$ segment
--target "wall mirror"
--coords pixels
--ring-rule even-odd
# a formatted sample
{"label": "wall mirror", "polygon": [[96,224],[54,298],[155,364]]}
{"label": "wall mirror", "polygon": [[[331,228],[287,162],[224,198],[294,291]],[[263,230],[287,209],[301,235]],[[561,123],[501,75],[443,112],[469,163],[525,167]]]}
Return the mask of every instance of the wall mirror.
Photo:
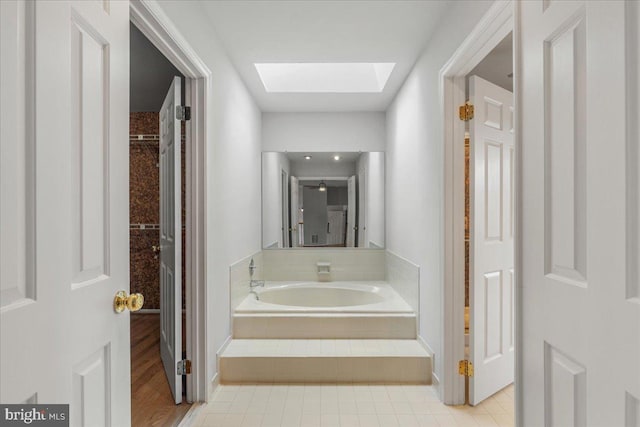
{"label": "wall mirror", "polygon": [[262,240],[264,249],[321,247],[384,248],[384,152],[262,152]]}

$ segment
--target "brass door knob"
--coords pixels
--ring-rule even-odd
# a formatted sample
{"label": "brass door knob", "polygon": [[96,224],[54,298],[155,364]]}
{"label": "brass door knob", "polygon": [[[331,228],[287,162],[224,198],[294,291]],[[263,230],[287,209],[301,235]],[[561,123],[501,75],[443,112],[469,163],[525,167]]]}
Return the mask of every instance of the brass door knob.
{"label": "brass door knob", "polygon": [[144,298],[142,294],[138,293],[135,293],[127,296],[127,292],[123,290],[116,292],[113,305],[116,313],[122,313],[126,308],[133,312],[140,310],[143,306],[144,302]]}

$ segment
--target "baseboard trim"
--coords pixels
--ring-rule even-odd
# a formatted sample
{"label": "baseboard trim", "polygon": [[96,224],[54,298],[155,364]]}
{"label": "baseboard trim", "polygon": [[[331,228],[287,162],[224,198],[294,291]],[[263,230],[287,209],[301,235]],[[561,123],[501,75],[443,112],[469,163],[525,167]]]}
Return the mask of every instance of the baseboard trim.
{"label": "baseboard trim", "polygon": [[432,359],[432,364],[431,362],[432,370],[432,385],[436,390],[439,396],[440,394],[440,381],[438,376],[435,371],[435,353],[430,346],[422,336],[418,335],[417,340],[430,355]]}
{"label": "baseboard trim", "polygon": [[232,339],[232,337],[230,334],[225,340],[221,346],[219,348],[216,353],[216,355],[218,358],[220,354],[225,351],[225,350],[228,346],[230,343]]}
{"label": "baseboard trim", "polygon": [[428,343],[426,341],[422,336],[418,335],[417,337],[417,341],[427,350],[432,358],[436,357],[435,356],[435,353]]}
{"label": "baseboard trim", "polygon": [[217,372],[213,377],[209,383],[208,391],[208,395],[207,402],[211,402],[213,400],[213,396],[219,385],[220,385],[219,380],[219,375]]}
{"label": "baseboard trim", "polygon": [[225,340],[221,346],[219,348],[216,353],[216,374],[214,377],[214,379],[218,377],[219,376],[220,368],[220,355],[223,353],[230,343],[232,339],[232,335],[229,335]]}
{"label": "baseboard trim", "polygon": [[440,381],[438,377],[435,373],[436,372],[432,372],[432,386],[435,387],[439,387]]}

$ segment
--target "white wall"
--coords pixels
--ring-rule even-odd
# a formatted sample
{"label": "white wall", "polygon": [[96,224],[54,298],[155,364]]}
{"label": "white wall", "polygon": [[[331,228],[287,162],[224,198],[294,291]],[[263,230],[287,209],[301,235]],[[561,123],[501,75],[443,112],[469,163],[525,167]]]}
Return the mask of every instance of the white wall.
{"label": "white wall", "polygon": [[283,169],[287,174],[287,178],[289,181],[290,173],[290,162],[285,153],[271,152],[265,152],[262,156],[262,241],[263,247],[283,247],[282,234],[282,198],[288,196],[282,194],[281,176]]}
{"label": "white wall", "polygon": [[369,182],[369,153],[362,153],[358,158],[356,167],[357,173],[358,225],[358,247],[367,247],[368,233],[367,220],[369,205],[369,198],[367,193]]}
{"label": "white wall", "polygon": [[384,152],[368,152],[360,155],[357,161],[359,201],[358,235],[359,247],[372,248],[382,248],[385,244],[385,224],[384,219],[385,205],[385,181]]}
{"label": "white wall", "polygon": [[207,105],[206,190],[207,205],[206,212],[207,241],[206,246],[207,308],[207,377],[212,380],[216,372],[216,353],[230,334],[230,323],[229,266],[261,250],[261,113],[227,57],[199,2],[174,1],[157,2],[212,73]]}
{"label": "white wall", "polygon": [[444,198],[443,177],[443,137],[439,87],[439,71],[490,6],[492,1],[461,1],[452,2],[452,8],[443,19],[394,101],[387,112],[386,185],[386,243],[388,250],[420,267],[420,316],[419,333],[435,354],[435,373],[438,378],[442,376],[441,337],[441,290],[443,286],[443,202]]}
{"label": "white wall", "polygon": [[385,112],[359,112],[357,113],[262,113],[262,151],[320,152],[335,151],[339,152],[362,151],[385,151]]}
{"label": "white wall", "polygon": [[386,247],[385,246],[385,153],[377,152],[370,152],[368,156],[367,199],[367,229],[366,236],[367,238],[366,247]]}

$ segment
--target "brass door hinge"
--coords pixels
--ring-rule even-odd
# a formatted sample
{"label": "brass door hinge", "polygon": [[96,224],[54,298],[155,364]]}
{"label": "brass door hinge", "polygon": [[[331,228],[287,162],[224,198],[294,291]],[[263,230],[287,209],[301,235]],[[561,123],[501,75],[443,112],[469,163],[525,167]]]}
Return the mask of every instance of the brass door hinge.
{"label": "brass door hinge", "polygon": [[181,360],[177,362],[177,375],[184,375],[191,374],[191,361],[187,359],[183,360]]}
{"label": "brass door hinge", "polygon": [[466,377],[473,377],[474,373],[473,368],[473,363],[467,360],[461,360],[458,365],[459,369],[459,374]]}
{"label": "brass door hinge", "polygon": [[464,121],[468,121],[474,118],[474,106],[468,102],[463,105],[459,107],[459,116],[460,120]]}

